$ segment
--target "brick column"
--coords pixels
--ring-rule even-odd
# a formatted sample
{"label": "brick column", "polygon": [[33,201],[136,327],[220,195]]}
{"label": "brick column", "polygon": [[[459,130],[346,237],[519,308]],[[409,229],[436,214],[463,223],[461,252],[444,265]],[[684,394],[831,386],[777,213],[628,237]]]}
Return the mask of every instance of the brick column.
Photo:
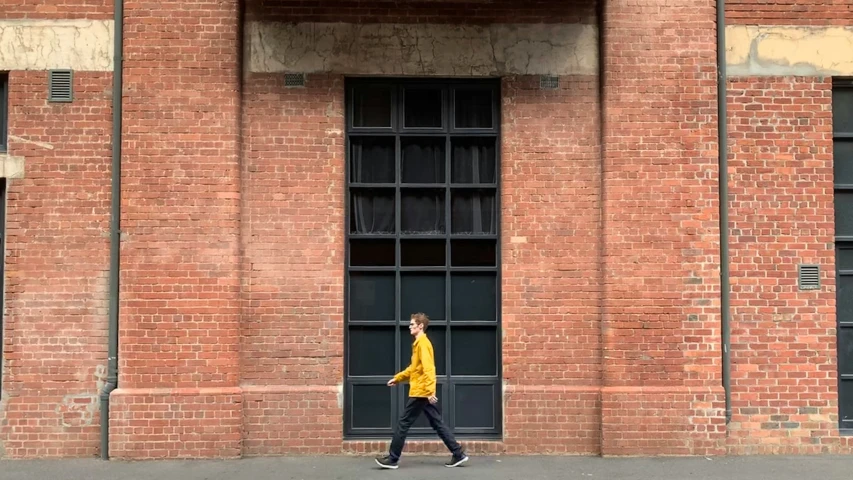
{"label": "brick column", "polygon": [[605,224],[602,422],[602,454],[714,454],[724,452],[724,399],[720,376],[719,253],[717,178],[715,1],[711,0],[686,0],[678,3],[659,0],[606,0],[604,11],[604,220]]}
{"label": "brick column", "polygon": [[173,1],[158,2],[127,1],[126,10],[122,226],[123,234],[120,317],[119,389],[113,393],[111,415],[111,455],[120,458],[189,457],[238,457],[241,447],[242,396],[239,387],[239,190],[240,180],[239,157],[239,2],[235,0],[199,0],[192,3]]}

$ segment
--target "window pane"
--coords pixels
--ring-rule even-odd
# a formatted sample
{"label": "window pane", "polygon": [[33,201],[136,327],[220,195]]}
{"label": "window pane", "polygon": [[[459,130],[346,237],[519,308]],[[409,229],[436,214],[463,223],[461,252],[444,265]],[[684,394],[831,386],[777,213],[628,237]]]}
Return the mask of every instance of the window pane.
{"label": "window pane", "polygon": [[451,165],[452,173],[451,182],[459,184],[485,183],[490,184],[496,183],[496,140],[492,138],[457,138],[453,140]]}
{"label": "window pane", "polygon": [[833,90],[832,98],[833,122],[833,130],[837,133],[853,133],[853,88],[837,88]]}
{"label": "window pane", "polygon": [[388,428],[392,426],[391,411],[393,395],[393,390],[384,385],[352,385],[352,405],[351,416],[353,428],[364,429],[369,428],[373,429]]}
{"label": "window pane", "polygon": [[[446,328],[443,326],[431,326],[427,329],[426,333],[433,346],[437,375],[446,375]],[[412,345],[413,339],[409,332],[408,327],[401,328],[401,336],[400,361],[399,370],[403,370],[410,364],[412,352]]]}
{"label": "window pane", "polygon": [[5,151],[7,148],[7,133],[8,125],[7,127],[8,109],[8,74],[0,73],[0,151]]}
{"label": "window pane", "polygon": [[353,127],[391,127],[392,111],[392,88],[389,86],[362,86],[354,88],[353,99]]}
{"label": "window pane", "polygon": [[401,230],[403,234],[443,234],[445,230],[445,190],[437,190],[407,189],[402,191]]}
{"label": "window pane", "polygon": [[394,327],[373,327],[351,326],[349,330],[349,348],[348,353],[350,369],[348,373],[352,376],[383,375],[393,375],[395,371],[395,348]]}
{"label": "window pane", "polygon": [[836,270],[853,270],[853,248],[837,248],[836,265]]}
{"label": "window pane", "polygon": [[838,330],[838,347],[839,352],[838,365],[838,370],[840,374],[853,374],[853,327],[840,327]]}
{"label": "window pane", "polygon": [[469,274],[451,274],[451,320],[456,321],[497,321],[496,314],[497,288],[496,273],[487,273]]}
{"label": "window pane", "polygon": [[835,192],[835,213],[836,235],[841,236],[853,236],[853,192]]}
{"label": "window pane", "polygon": [[395,304],[395,273],[379,273],[351,272],[349,293],[350,301],[350,320],[359,321],[370,321],[395,320],[394,310]]}
{"label": "window pane", "polygon": [[371,239],[369,240],[350,240],[350,266],[395,266],[395,240],[381,240]]}
{"label": "window pane", "polygon": [[351,181],[355,183],[395,183],[395,141],[393,137],[379,137],[375,138],[352,138],[350,152]]}
{"label": "window pane", "polygon": [[[846,275],[838,276],[837,297],[837,319],[841,322],[853,322],[853,276]],[[853,374],[853,371],[848,372]]]}
{"label": "window pane", "polygon": [[497,337],[495,327],[454,327],[451,332],[451,372],[452,376],[463,375],[477,375],[492,376],[497,374],[497,354],[496,345]]}
{"label": "window pane", "polygon": [[446,244],[444,240],[401,240],[401,265],[406,267],[411,266],[445,266],[446,248]]}
{"label": "window pane", "polygon": [[494,191],[481,191],[452,191],[452,211],[451,215],[452,233],[457,234],[495,234],[497,226],[497,215],[496,200]]}
{"label": "window pane", "polygon": [[495,385],[463,385],[457,384],[455,387],[454,404],[456,415],[456,427],[467,428],[481,428],[488,429],[495,428]]}
{"label": "window pane", "polygon": [[493,126],[492,103],[492,94],[491,90],[478,90],[460,89],[455,91],[455,124],[456,128],[490,128]]}
{"label": "window pane", "polygon": [[395,233],[395,193],[393,189],[354,189],[351,196],[350,215],[350,223],[351,233],[362,234]]}
{"label": "window pane", "polygon": [[401,273],[401,307],[400,320],[408,320],[412,314],[420,312],[427,314],[431,320],[442,320],[446,319],[445,310],[445,273]]}
{"label": "window pane", "polygon": [[451,240],[451,265],[458,267],[469,267],[496,266],[496,240]]}
{"label": "window pane", "polygon": [[853,379],[845,379],[840,382],[839,402],[840,406],[840,416],[842,423],[842,428],[853,428]]}
{"label": "window pane", "polygon": [[445,138],[407,138],[401,140],[402,154],[402,183],[445,183]]}
{"label": "window pane", "polygon": [[[833,159],[834,165],[834,184],[853,184],[853,139],[838,139],[834,141],[834,155]],[[853,111],[850,115],[853,116]]]}
{"label": "window pane", "polygon": [[442,127],[442,92],[440,89],[428,88],[407,88],[405,91],[405,127],[413,128],[420,127],[434,127],[438,128]]}

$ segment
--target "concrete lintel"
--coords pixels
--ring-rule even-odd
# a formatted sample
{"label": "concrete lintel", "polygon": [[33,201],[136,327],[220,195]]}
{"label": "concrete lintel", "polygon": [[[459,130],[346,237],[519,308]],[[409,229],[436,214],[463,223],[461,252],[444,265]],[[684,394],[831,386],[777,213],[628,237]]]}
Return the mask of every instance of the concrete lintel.
{"label": "concrete lintel", "polygon": [[14,156],[0,152],[0,178],[15,179],[24,178],[24,157]]}
{"label": "concrete lintel", "polygon": [[598,67],[597,26],[582,24],[505,24],[483,25],[304,23],[251,22],[246,30],[250,47],[249,71],[262,73],[283,72],[382,75],[479,76],[493,76],[509,74],[596,75]]}
{"label": "concrete lintel", "polygon": [[78,71],[113,71],[113,46],[114,22],[110,20],[54,20],[24,19],[22,20],[0,20],[0,71],[28,70],[71,69]]}

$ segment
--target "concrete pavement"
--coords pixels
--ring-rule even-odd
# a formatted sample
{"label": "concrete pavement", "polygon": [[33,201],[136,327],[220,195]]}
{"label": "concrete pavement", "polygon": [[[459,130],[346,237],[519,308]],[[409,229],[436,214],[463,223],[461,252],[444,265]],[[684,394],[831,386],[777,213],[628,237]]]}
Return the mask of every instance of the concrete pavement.
{"label": "concrete pavement", "polygon": [[399,470],[379,470],[372,457],[274,457],[233,460],[161,461],[128,462],[116,461],[105,462],[97,459],[41,460],[0,460],[0,480],[139,480],[146,479],[169,480],[232,480],[243,478],[254,480],[336,480],[340,479],[379,480],[397,479],[418,480],[458,479],[463,480],[673,480],[845,480],[853,478],[853,456],[760,456],[740,457],[638,458],[473,456],[465,466],[454,469],[444,468],[445,457],[404,457]]}

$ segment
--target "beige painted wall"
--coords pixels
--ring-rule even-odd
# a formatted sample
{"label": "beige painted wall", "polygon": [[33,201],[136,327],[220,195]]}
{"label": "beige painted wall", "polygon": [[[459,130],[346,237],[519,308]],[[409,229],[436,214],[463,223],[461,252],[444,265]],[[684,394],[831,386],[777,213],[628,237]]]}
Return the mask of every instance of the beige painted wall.
{"label": "beige painted wall", "polygon": [[727,26],[726,31],[726,52],[728,76],[842,76],[853,75],[853,27],[810,27],[788,26]]}

